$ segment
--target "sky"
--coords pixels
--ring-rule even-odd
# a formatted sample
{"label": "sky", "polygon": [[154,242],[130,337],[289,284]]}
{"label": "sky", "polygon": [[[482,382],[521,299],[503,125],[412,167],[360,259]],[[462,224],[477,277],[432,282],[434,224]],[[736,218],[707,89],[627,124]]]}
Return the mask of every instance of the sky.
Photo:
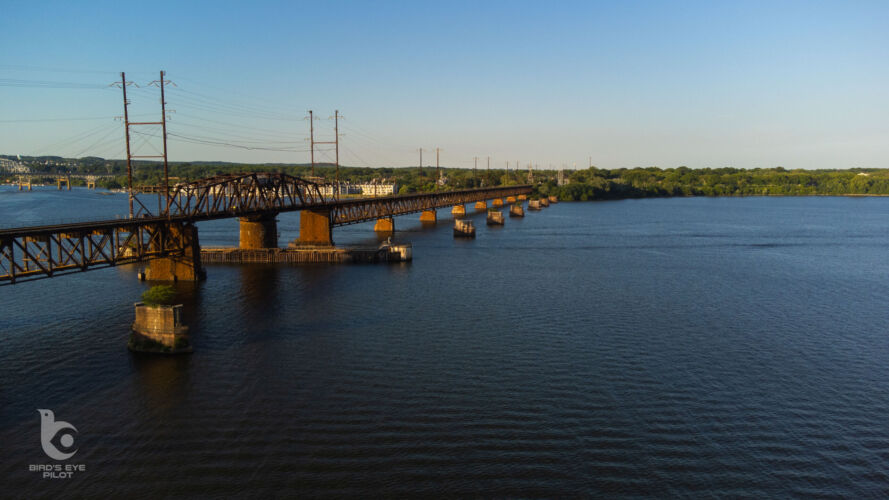
{"label": "sky", "polygon": [[[126,71],[132,120],[160,121],[159,88],[148,85],[165,69],[169,160],[303,163],[309,161],[307,110],[314,110],[316,141],[333,141],[334,110],[345,116],[339,123],[341,164],[357,166],[417,166],[422,147],[424,165],[434,164],[438,147],[442,166],[453,167],[491,166],[572,168],[677,167],[889,168],[889,1],[621,1],[261,2],[43,2],[2,0],[0,20],[0,154],[125,157],[122,94],[113,84]],[[161,151],[159,127],[133,126],[133,154],[152,155]],[[318,145],[316,161],[334,161],[332,146]]]}

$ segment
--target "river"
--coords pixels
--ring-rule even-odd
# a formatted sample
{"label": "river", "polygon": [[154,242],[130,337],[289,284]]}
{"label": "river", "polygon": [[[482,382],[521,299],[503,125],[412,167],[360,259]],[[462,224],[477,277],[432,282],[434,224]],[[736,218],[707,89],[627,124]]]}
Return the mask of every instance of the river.
{"label": "river", "polygon": [[[800,496],[886,497],[889,488],[889,198],[656,198],[652,199],[558,204],[497,227],[485,227],[483,214],[473,216],[479,234],[475,240],[454,240],[449,211],[440,210],[438,228],[422,228],[415,215],[396,218],[397,239],[413,243],[414,262],[389,265],[207,266],[207,281],[178,287],[196,352],[172,357],[131,354],[126,348],[134,303],[149,285],[136,279],[136,265],[0,287],[0,478],[11,497],[58,496],[153,498],[163,496],[463,496]],[[0,225],[11,226],[124,214],[126,196],[39,188],[31,193],[0,188]],[[50,460],[41,448],[39,408],[76,427],[76,455],[65,461]],[[202,245],[236,245],[237,221],[199,223]],[[374,243],[370,223],[334,229],[337,243]],[[46,478],[32,465],[82,465],[70,478]],[[298,213],[279,215],[280,245],[297,236]]]}

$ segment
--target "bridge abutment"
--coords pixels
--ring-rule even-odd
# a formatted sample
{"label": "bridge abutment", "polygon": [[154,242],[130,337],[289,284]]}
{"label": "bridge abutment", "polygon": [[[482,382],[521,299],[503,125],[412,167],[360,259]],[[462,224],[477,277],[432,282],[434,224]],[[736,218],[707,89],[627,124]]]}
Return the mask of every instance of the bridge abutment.
{"label": "bridge abutment", "polygon": [[178,239],[182,242],[183,254],[181,255],[158,258],[150,261],[145,277],[148,281],[196,281],[204,279],[206,275],[201,265],[200,250],[197,227],[191,224],[170,223],[168,238],[174,241]]}
{"label": "bridge abutment", "polygon": [[300,234],[296,244],[302,245],[319,246],[332,246],[332,226],[330,218],[330,209],[322,210],[302,210],[300,213]]}
{"label": "bridge abutment", "polygon": [[276,214],[268,214],[259,216],[243,217],[239,218],[239,249],[252,249],[275,248],[278,246],[278,239],[276,219]]}

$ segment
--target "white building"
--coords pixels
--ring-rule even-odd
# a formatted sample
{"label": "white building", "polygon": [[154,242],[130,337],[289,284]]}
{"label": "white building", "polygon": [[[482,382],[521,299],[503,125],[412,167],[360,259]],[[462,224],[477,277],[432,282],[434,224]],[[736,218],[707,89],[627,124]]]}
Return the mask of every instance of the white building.
{"label": "white building", "polygon": [[[339,192],[340,196],[349,195],[358,195],[372,197],[393,195],[397,193],[397,185],[393,182],[387,182],[374,180],[366,183],[353,183],[341,182]],[[336,186],[335,183],[319,184],[319,191],[323,197],[333,197]]]}

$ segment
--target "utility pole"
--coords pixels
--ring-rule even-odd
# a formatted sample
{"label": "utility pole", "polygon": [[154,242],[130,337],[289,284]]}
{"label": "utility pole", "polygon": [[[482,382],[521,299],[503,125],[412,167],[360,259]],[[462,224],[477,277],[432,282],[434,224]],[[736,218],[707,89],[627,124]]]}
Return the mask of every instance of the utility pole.
{"label": "utility pole", "polygon": [[439,159],[440,148],[436,147],[436,180],[435,182],[438,186],[438,182],[441,178]]}
{"label": "utility pole", "polygon": [[126,88],[127,84],[125,78],[125,73],[121,71],[121,87],[123,92],[124,114],[127,160],[127,168],[128,184],[127,184],[129,208],[129,218],[134,218],[134,197],[132,187],[132,171],[131,156],[128,111],[128,101],[126,95]]}
{"label": "utility pole", "polygon": [[336,177],[337,195],[334,199],[338,199],[340,195],[339,165],[339,153],[338,142],[339,137],[338,130],[338,110],[335,110],[335,114],[334,118],[335,122],[335,148],[336,170]]}
{"label": "utility pole", "polygon": [[161,98],[162,120],[163,151],[164,173],[164,190],[166,195],[165,204],[165,211],[169,218],[170,201],[170,197],[168,171],[167,140],[166,125],[166,115],[164,93],[164,83],[165,71],[161,70],[160,73],[160,88]]}
{"label": "utility pole", "polygon": [[422,158],[423,148],[418,148],[419,154],[419,171],[421,175],[422,173]]}
{"label": "utility pole", "polygon": [[474,162],[473,177],[475,181],[478,181],[477,170],[477,162],[478,158],[476,155],[474,158]]}
{"label": "utility pole", "polygon": [[589,160],[589,168],[592,168],[592,160],[590,155]]}
{"label": "utility pole", "polygon": [[315,147],[313,129],[313,120],[314,122],[313,114],[313,110],[309,110],[310,134],[311,154],[310,152],[311,170],[311,176],[314,177],[315,175],[315,168],[314,151]]}

